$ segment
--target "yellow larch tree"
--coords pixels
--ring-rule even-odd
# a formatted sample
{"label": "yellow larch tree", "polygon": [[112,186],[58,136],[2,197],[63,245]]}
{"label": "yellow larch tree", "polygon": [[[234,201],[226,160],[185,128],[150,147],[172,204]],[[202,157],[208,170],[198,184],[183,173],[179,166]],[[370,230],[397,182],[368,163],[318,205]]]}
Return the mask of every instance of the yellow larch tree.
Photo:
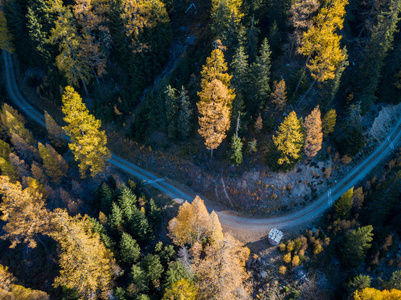
{"label": "yellow larch tree", "polygon": [[200,299],[226,300],[239,299],[249,299],[249,290],[244,282],[249,278],[249,274],[245,268],[245,264],[248,259],[250,251],[238,241],[228,234],[224,234],[224,239],[211,245],[206,247],[203,252],[199,247],[192,250],[194,264],[191,267],[195,275],[195,286],[199,288],[198,295]]}
{"label": "yellow larch tree", "polygon": [[211,233],[212,227],[212,223],[210,217],[203,200],[198,196],[196,196],[192,203],[184,202],[184,204],[180,206],[179,211],[177,217],[173,218],[169,223],[168,228],[172,239],[175,244],[181,246],[185,244],[190,244],[191,246],[195,243],[200,241],[202,238],[206,237]]}
{"label": "yellow larch tree", "polygon": [[310,159],[315,156],[322,147],[323,137],[322,126],[321,113],[318,105],[305,119],[304,125],[305,131],[305,137],[304,152],[308,159]]}
{"label": "yellow larch tree", "polygon": [[77,290],[81,297],[80,299],[109,299],[113,284],[113,277],[112,266],[113,262],[112,253],[104,245],[100,239],[99,234],[92,232],[92,225],[86,216],[82,217],[79,215],[71,218],[65,210],[56,209],[53,214],[53,218],[52,222],[54,229],[50,235],[61,245],[61,252],[59,256],[60,274],[54,281],[54,286],[64,286],[68,288]]}
{"label": "yellow larch tree", "polygon": [[39,142],[38,145],[38,149],[43,162],[43,165],[45,169],[46,173],[55,183],[59,183],[61,179],[65,176],[68,170],[68,166],[64,159],[48,144],[45,146]]}
{"label": "yellow larch tree", "polygon": [[200,100],[197,104],[200,116],[199,117],[199,123],[200,127],[198,131],[201,136],[205,139],[205,144],[208,150],[211,150],[211,157],[213,157],[213,150],[217,148],[226,137],[226,133],[230,127],[231,108],[231,104],[234,97],[226,86],[218,79],[215,79],[208,84],[198,93]]}
{"label": "yellow larch tree", "polygon": [[112,156],[106,145],[107,143],[107,138],[105,132],[100,129],[101,125],[101,121],[96,119],[92,114],[90,114],[78,93],[71,87],[67,86],[62,98],[63,105],[62,110],[65,116],[64,121],[69,124],[63,128],[71,139],[69,146],[73,153],[76,161],[78,161],[80,172],[82,177],[85,177],[88,169],[93,177],[104,170],[106,166],[106,161]]}
{"label": "yellow larch tree", "polygon": [[50,214],[45,206],[45,202],[42,195],[31,189],[22,189],[20,182],[11,183],[9,178],[5,176],[0,176],[0,194],[2,197],[2,201],[0,204],[1,219],[7,223],[3,226],[3,230],[7,233],[2,238],[10,239],[12,243],[11,246],[12,248],[21,242],[27,243],[29,247],[34,248],[36,245],[35,236],[38,234],[46,234],[49,232]]}
{"label": "yellow larch tree", "polygon": [[367,287],[360,291],[359,290],[355,291],[354,296],[354,300],[386,300],[401,299],[401,290],[394,289],[390,290],[385,290],[381,291],[374,288]]}
{"label": "yellow larch tree", "polygon": [[[326,5],[321,8],[318,14],[314,19],[314,25],[309,28],[303,35],[300,48],[298,50],[299,53],[307,57],[306,65],[310,72],[314,81],[308,92],[316,81],[321,82],[335,78],[335,72],[340,63],[346,58],[344,51],[340,47],[341,36],[336,32],[344,27],[343,26],[345,11],[345,7],[348,3],[348,0],[333,0],[331,1],[327,1]],[[295,89],[298,90],[300,81]],[[301,80],[303,75],[302,73]]]}

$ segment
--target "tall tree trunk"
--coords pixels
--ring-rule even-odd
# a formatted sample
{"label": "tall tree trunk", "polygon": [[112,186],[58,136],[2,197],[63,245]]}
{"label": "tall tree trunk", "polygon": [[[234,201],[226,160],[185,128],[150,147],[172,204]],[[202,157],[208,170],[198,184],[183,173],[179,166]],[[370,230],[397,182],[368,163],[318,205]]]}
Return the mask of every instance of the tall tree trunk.
{"label": "tall tree trunk", "polygon": [[83,79],[81,77],[81,81],[85,92],[87,98],[89,98],[89,94],[87,88],[87,87]]}
{"label": "tall tree trunk", "polygon": [[312,89],[315,84],[317,81],[318,80],[314,80],[308,89],[299,102],[297,106],[299,107],[299,106],[303,101]]}
{"label": "tall tree trunk", "polygon": [[307,58],[306,62],[303,68],[302,73],[299,79],[296,87],[295,92],[296,93],[298,92],[300,85],[306,70],[308,62],[309,62],[311,56],[310,54]]}

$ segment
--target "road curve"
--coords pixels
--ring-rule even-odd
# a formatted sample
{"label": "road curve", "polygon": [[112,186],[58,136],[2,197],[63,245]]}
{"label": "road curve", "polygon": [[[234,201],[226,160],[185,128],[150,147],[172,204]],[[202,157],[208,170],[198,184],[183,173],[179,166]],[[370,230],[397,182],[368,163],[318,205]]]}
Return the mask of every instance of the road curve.
{"label": "road curve", "polygon": [[[271,228],[277,228],[286,231],[290,231],[312,221],[323,213],[326,209],[330,207],[334,201],[349,189],[367,176],[372,169],[391,154],[393,150],[393,143],[397,142],[401,136],[401,118],[397,123],[392,131],[380,146],[342,178],[337,184],[317,198],[314,202],[296,212],[279,217],[265,218],[252,218],[239,216],[234,211],[217,211],[218,215],[222,224],[225,229],[230,231],[241,240],[249,242],[255,242],[266,236]],[[179,203],[186,201],[192,201],[193,197],[153,174],[124,159],[113,154],[109,162],[114,166],[148,183],[173,199]],[[45,119],[43,113],[36,110],[26,99],[21,93],[17,84],[13,67],[11,56],[8,52],[3,51],[3,56],[6,70],[7,88],[10,96],[14,103],[28,116],[42,126],[45,126]]]}

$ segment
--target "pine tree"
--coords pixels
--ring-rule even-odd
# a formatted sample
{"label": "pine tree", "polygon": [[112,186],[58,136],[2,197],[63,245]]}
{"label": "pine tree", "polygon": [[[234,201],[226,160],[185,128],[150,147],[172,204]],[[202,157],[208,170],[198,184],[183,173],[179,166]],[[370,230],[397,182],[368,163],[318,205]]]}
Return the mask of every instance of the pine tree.
{"label": "pine tree", "polygon": [[381,76],[382,69],[389,51],[393,48],[394,35],[397,31],[397,25],[400,19],[401,3],[397,0],[391,0],[386,3],[377,18],[377,23],[373,26],[369,44],[364,53],[364,61],[360,67],[357,85],[358,93],[358,100],[361,101],[363,114],[367,112],[367,111],[376,99],[375,92],[377,91]]}
{"label": "pine tree", "polygon": [[318,105],[305,119],[304,125],[305,131],[305,143],[304,147],[305,155],[310,159],[315,156],[316,156],[318,152],[321,148],[323,139],[322,126],[321,115],[320,110]]}
{"label": "pine tree", "polygon": [[279,152],[279,157],[277,163],[284,169],[290,169],[298,162],[301,157],[304,140],[304,135],[301,123],[298,119],[295,112],[293,111],[285,118],[283,122],[280,126],[278,131],[276,132],[277,136],[273,136],[273,141],[276,148]]}
{"label": "pine tree", "polygon": [[140,248],[136,241],[134,240],[130,234],[123,232],[122,235],[119,246],[120,259],[125,263],[132,265],[134,263],[139,259],[140,255]]}
{"label": "pine tree", "polygon": [[335,127],[337,115],[335,109],[332,109],[326,113],[323,118],[322,123],[322,127],[324,135],[326,136],[333,132]]}
{"label": "pine tree", "polygon": [[271,94],[271,101],[275,106],[278,111],[282,111],[285,106],[287,102],[287,96],[286,85],[284,79],[280,80],[282,81],[278,82],[274,81],[274,90]]}
{"label": "pine tree", "polygon": [[41,61],[38,61],[38,63],[49,64],[50,60],[50,53],[47,48],[47,34],[43,30],[42,25],[36,14],[36,13],[32,7],[28,7],[28,12],[26,16],[27,22],[27,28],[29,31],[29,36],[32,49],[34,49],[38,56],[40,57]]}
{"label": "pine tree", "polygon": [[242,0],[212,0],[211,17],[212,21],[211,26],[213,33],[219,38],[225,37],[227,29],[230,23],[230,19],[233,18],[236,25],[240,23],[243,13],[241,12]]}
{"label": "pine tree", "polygon": [[233,71],[232,72],[233,75],[231,83],[235,90],[236,96],[233,101],[232,119],[231,123],[234,124],[239,113],[244,114],[244,104],[243,100],[245,96],[249,86],[248,78],[249,72],[248,55],[246,54],[243,46],[239,46],[236,51],[236,53],[233,58],[233,60],[230,66]]}
{"label": "pine tree", "polygon": [[86,216],[84,217],[77,216],[73,218],[68,215],[65,210],[55,209],[52,222],[55,230],[50,235],[61,245],[61,252],[59,256],[60,274],[54,281],[54,287],[63,286],[72,289],[76,289],[83,299],[108,299],[113,285],[112,258],[112,253],[105,247],[97,233],[92,232],[92,224]]}
{"label": "pine tree", "polygon": [[126,225],[133,221],[132,220],[137,201],[136,195],[127,187],[123,185],[118,201],[123,215],[123,219]]}
{"label": "pine tree", "polygon": [[142,242],[152,238],[152,230],[146,217],[144,210],[139,210],[136,206],[133,210],[133,214],[132,219],[130,226],[131,232],[135,233],[134,238],[139,241]]}
{"label": "pine tree", "polygon": [[351,291],[362,290],[365,288],[370,287],[371,283],[371,277],[367,275],[364,275],[360,274],[356,276],[349,282],[348,286],[353,290]]}
{"label": "pine tree", "polygon": [[45,202],[41,194],[29,189],[22,189],[20,182],[11,183],[9,178],[5,176],[0,176],[0,193],[2,197],[2,201],[0,204],[1,220],[6,222],[2,229],[7,233],[2,237],[11,240],[11,249],[21,242],[26,243],[32,248],[36,247],[36,243],[35,238],[37,234],[48,234],[50,227],[50,214],[45,206]]}
{"label": "pine tree", "polygon": [[168,124],[167,128],[168,130],[168,136],[173,139],[176,138],[177,134],[177,130],[178,122],[177,118],[178,110],[177,96],[176,95],[177,91],[169,85],[168,85],[165,92],[165,96],[166,116]]}
{"label": "pine tree", "polygon": [[146,281],[151,284],[155,286],[157,286],[160,284],[159,281],[161,277],[164,270],[164,269],[160,261],[160,257],[157,255],[152,254],[148,254],[140,263],[141,267],[144,271],[146,277]]}
{"label": "pine tree", "polygon": [[193,278],[193,275],[191,271],[187,268],[179,261],[175,261],[170,264],[168,269],[166,272],[165,281],[164,285],[165,289],[170,289],[173,285],[176,282],[184,278],[189,280]]}
{"label": "pine tree", "polygon": [[231,142],[230,149],[231,153],[230,154],[230,159],[231,163],[237,166],[238,166],[241,164],[242,164],[243,157],[242,156],[242,150],[243,144],[241,140],[238,136],[234,135]]}
{"label": "pine tree", "polygon": [[114,202],[113,202],[111,210],[111,215],[109,216],[109,220],[111,228],[114,230],[119,230],[122,228],[123,220],[123,213],[120,207]]}
{"label": "pine tree", "polygon": [[262,43],[260,50],[259,56],[257,56],[256,60],[251,66],[251,79],[252,85],[250,88],[250,94],[248,98],[248,103],[246,104],[248,113],[252,116],[257,116],[260,109],[262,109],[267,102],[269,96],[270,90],[269,82],[270,80],[270,70],[271,64],[270,57],[271,53],[267,38],[265,38]]}
{"label": "pine tree", "polygon": [[12,132],[11,139],[11,143],[18,154],[18,155],[28,163],[30,163],[34,160],[39,160],[40,158],[38,150],[33,146],[32,146],[26,142],[27,141],[22,138],[17,134],[13,133]]}
{"label": "pine tree", "polygon": [[197,104],[200,116],[199,117],[199,122],[200,128],[198,131],[205,140],[205,144],[208,150],[211,150],[211,157],[213,157],[213,150],[217,148],[225,138],[230,125],[230,109],[233,97],[228,88],[218,79],[214,79],[211,83],[204,87],[201,92],[198,93],[200,100]]}
{"label": "pine tree", "polygon": [[132,284],[132,288],[134,289],[135,293],[139,294],[144,291],[148,290],[146,275],[142,267],[138,264],[134,264],[132,267],[130,275]]}
{"label": "pine tree", "polygon": [[63,128],[71,139],[69,147],[74,154],[75,160],[79,162],[79,168],[82,177],[85,177],[88,170],[90,171],[92,178],[104,170],[106,166],[106,162],[111,156],[110,151],[106,148],[107,140],[105,132],[100,130],[101,124],[100,120],[96,120],[94,116],[90,114],[78,93],[71,87],[67,86],[62,98],[63,105],[62,110],[65,116],[64,120],[68,125]]}
{"label": "pine tree", "polygon": [[369,226],[361,227],[348,231],[345,236],[341,244],[340,250],[342,261],[347,268],[358,267],[363,261],[365,257],[367,251],[371,246],[371,242],[373,239],[373,234],[372,232],[373,228],[370,224]]}
{"label": "pine tree", "polygon": [[62,128],[57,123],[50,114],[49,115],[47,111],[45,111],[45,119],[46,127],[48,134],[48,136],[52,144],[56,147],[61,147],[65,145],[64,136],[64,132]]}
{"label": "pine tree", "polygon": [[339,198],[336,201],[333,205],[333,207],[336,213],[336,217],[342,220],[342,219],[346,219],[349,217],[351,210],[353,202],[353,196],[354,188],[352,187]]}
{"label": "pine tree", "polygon": [[162,300],[173,300],[180,299],[191,300],[195,300],[196,298],[197,293],[197,289],[192,282],[184,278],[182,278],[174,283],[171,288],[172,289],[166,289],[166,290],[163,296]]}
{"label": "pine tree", "polygon": [[182,86],[178,99],[180,107],[178,118],[177,128],[179,136],[182,140],[186,140],[189,136],[191,132],[191,120],[193,112],[190,106],[189,98],[188,97],[187,92],[184,87],[185,86]]}
{"label": "pine tree", "polygon": [[247,32],[247,51],[249,56],[249,60],[252,64],[254,62],[257,55],[258,50],[259,36],[260,30],[257,26],[259,22],[256,20],[254,14],[251,19],[251,23],[249,27],[246,32]]}

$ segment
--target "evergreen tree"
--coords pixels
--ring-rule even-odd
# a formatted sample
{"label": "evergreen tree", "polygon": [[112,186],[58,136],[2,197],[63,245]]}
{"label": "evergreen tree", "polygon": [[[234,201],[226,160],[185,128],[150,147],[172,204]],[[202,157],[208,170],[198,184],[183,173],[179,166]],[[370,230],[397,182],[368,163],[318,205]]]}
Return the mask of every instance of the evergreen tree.
{"label": "evergreen tree", "polygon": [[394,35],[397,30],[397,25],[400,19],[399,15],[401,10],[401,3],[397,0],[391,0],[386,3],[377,18],[377,23],[373,26],[369,44],[364,53],[364,62],[361,64],[357,79],[358,99],[361,101],[363,114],[367,111],[376,99],[375,93],[377,90],[380,79],[383,66],[388,53],[393,48]]}
{"label": "evergreen tree", "polygon": [[132,237],[132,236],[125,232],[123,232],[119,246],[120,254],[120,258],[123,262],[131,265],[134,263],[139,259],[140,255],[140,247]]}
{"label": "evergreen tree", "polygon": [[158,206],[153,199],[150,199],[149,203],[148,201],[148,207],[147,209],[148,213],[148,217],[151,223],[155,226],[161,222],[162,216],[162,211],[160,207],[158,207]]}
{"label": "evergreen tree", "polygon": [[134,264],[132,267],[130,275],[131,277],[132,282],[132,286],[137,294],[141,294],[140,293],[148,290],[146,274],[140,264]]}
{"label": "evergreen tree", "polygon": [[246,32],[247,34],[247,50],[249,57],[249,62],[253,63],[258,53],[259,36],[260,30],[257,26],[259,22],[256,20],[254,14],[251,19],[251,23]]}
{"label": "evergreen tree", "polygon": [[274,90],[271,94],[270,96],[271,98],[271,102],[275,105],[276,109],[280,111],[283,110],[287,102],[287,96],[286,85],[284,79],[280,80],[282,81],[278,82],[274,81]]}
{"label": "evergreen tree", "polygon": [[371,277],[367,275],[364,275],[360,274],[356,276],[349,282],[348,286],[352,291],[353,292],[357,290],[362,290],[365,288],[370,287],[371,283]]}
{"label": "evergreen tree", "polygon": [[145,241],[152,238],[152,230],[151,228],[144,212],[144,210],[139,210],[136,206],[133,210],[132,223],[131,221],[130,227],[132,232],[135,233],[134,238],[139,241]]}
{"label": "evergreen tree", "polygon": [[62,99],[63,105],[62,110],[65,116],[64,120],[68,125],[63,128],[71,139],[69,147],[74,154],[75,160],[79,161],[79,168],[82,177],[85,177],[88,169],[93,177],[104,170],[106,166],[105,163],[111,156],[110,151],[106,148],[107,138],[105,132],[100,130],[101,124],[100,120],[96,120],[94,116],[90,114],[78,93],[71,87],[67,86]]}
{"label": "evergreen tree", "polygon": [[120,207],[114,202],[113,202],[111,210],[111,214],[109,218],[110,225],[113,230],[119,230],[122,228],[123,220],[123,213]]}
{"label": "evergreen tree", "polygon": [[168,136],[173,139],[176,138],[177,134],[177,128],[178,122],[177,118],[178,110],[177,96],[176,95],[177,91],[169,85],[168,85],[165,92],[166,117],[168,124],[167,128],[168,132]]}
{"label": "evergreen tree", "polygon": [[9,0],[7,1],[2,1],[4,14],[8,31],[5,32],[10,39],[12,39],[13,48],[17,54],[21,63],[26,66],[30,65],[32,56],[31,55],[31,49],[29,44],[28,31],[26,27],[25,14],[26,16],[27,0]]}
{"label": "evergreen tree", "polygon": [[326,136],[333,132],[335,127],[337,115],[335,109],[330,109],[324,116],[322,122],[322,129],[325,136]]}
{"label": "evergreen tree", "polygon": [[101,211],[106,214],[108,214],[107,215],[111,213],[111,211],[113,203],[113,193],[110,187],[105,183],[101,184],[100,193]]}
{"label": "evergreen tree", "polygon": [[27,28],[29,31],[29,35],[31,46],[40,58],[40,61],[36,62],[39,64],[50,64],[50,53],[47,48],[47,34],[43,30],[42,25],[35,12],[33,8],[28,7],[28,12],[26,16],[27,22]]}
{"label": "evergreen tree", "polygon": [[271,53],[267,38],[265,38],[262,43],[260,50],[259,56],[257,56],[256,60],[251,66],[251,79],[252,85],[250,88],[250,94],[248,98],[246,105],[249,115],[255,117],[258,113],[260,109],[262,109],[267,102],[269,96],[270,90],[269,82],[270,80],[270,69],[271,65],[270,58]]}
{"label": "evergreen tree", "polygon": [[225,36],[232,17],[237,27],[240,22],[243,15],[242,11],[241,13],[242,0],[212,0],[211,17],[212,21],[211,28],[216,37],[221,38]]}
{"label": "evergreen tree", "polygon": [[164,285],[165,289],[170,289],[173,285],[175,283],[180,280],[184,278],[189,280],[192,279],[193,275],[190,271],[190,270],[185,267],[180,261],[176,261],[171,264],[166,272],[165,283]]}
{"label": "evergreen tree", "polygon": [[300,159],[302,155],[302,151],[304,142],[304,135],[301,123],[298,119],[295,112],[293,111],[286,117],[276,133],[277,135],[273,137],[273,141],[276,148],[279,152],[279,157],[277,163],[285,170],[292,169]]}
{"label": "evergreen tree", "polygon": [[193,111],[192,111],[187,93],[183,85],[180,92],[180,93],[178,97],[180,108],[178,116],[177,128],[179,136],[182,140],[186,140],[189,136],[191,132],[191,120]]}
{"label": "evergreen tree", "polygon": [[305,143],[304,147],[305,155],[310,159],[315,156],[316,156],[318,152],[321,148],[323,139],[322,126],[321,115],[320,110],[318,105],[305,119],[304,125],[305,131]]}
{"label": "evergreen tree", "polygon": [[342,220],[343,219],[347,219],[349,216],[351,211],[353,198],[353,191],[354,193],[353,187],[350,189],[339,198],[336,201],[333,206],[334,209],[336,213],[336,217]]}
{"label": "evergreen tree", "polygon": [[237,166],[239,166],[242,162],[243,159],[242,154],[242,150],[243,144],[241,140],[238,136],[234,135],[230,146],[231,151],[230,155],[230,159],[231,163]]}
{"label": "evergreen tree", "polygon": [[236,96],[233,101],[232,119],[231,123],[234,124],[239,113],[244,114],[244,104],[243,99],[244,99],[249,86],[248,78],[249,72],[248,55],[246,54],[243,46],[239,46],[236,51],[236,53],[233,58],[233,60],[230,66],[232,70],[233,77],[231,83],[235,90]]}
{"label": "evergreen tree", "polygon": [[122,187],[119,199],[119,206],[121,209],[123,216],[123,217],[125,224],[129,224],[132,220],[134,212],[136,208],[137,199],[135,194],[129,188],[125,186]]}
{"label": "evergreen tree", "polygon": [[366,255],[366,251],[371,247],[371,242],[373,239],[373,234],[372,232],[373,228],[370,224],[369,226],[361,227],[348,231],[345,235],[339,249],[341,254],[342,261],[345,267],[350,268],[358,267],[363,261]]}
{"label": "evergreen tree", "polygon": [[141,267],[144,271],[146,277],[146,281],[151,284],[157,286],[164,270],[164,269],[160,261],[160,257],[157,255],[152,254],[148,254],[140,263]]}

